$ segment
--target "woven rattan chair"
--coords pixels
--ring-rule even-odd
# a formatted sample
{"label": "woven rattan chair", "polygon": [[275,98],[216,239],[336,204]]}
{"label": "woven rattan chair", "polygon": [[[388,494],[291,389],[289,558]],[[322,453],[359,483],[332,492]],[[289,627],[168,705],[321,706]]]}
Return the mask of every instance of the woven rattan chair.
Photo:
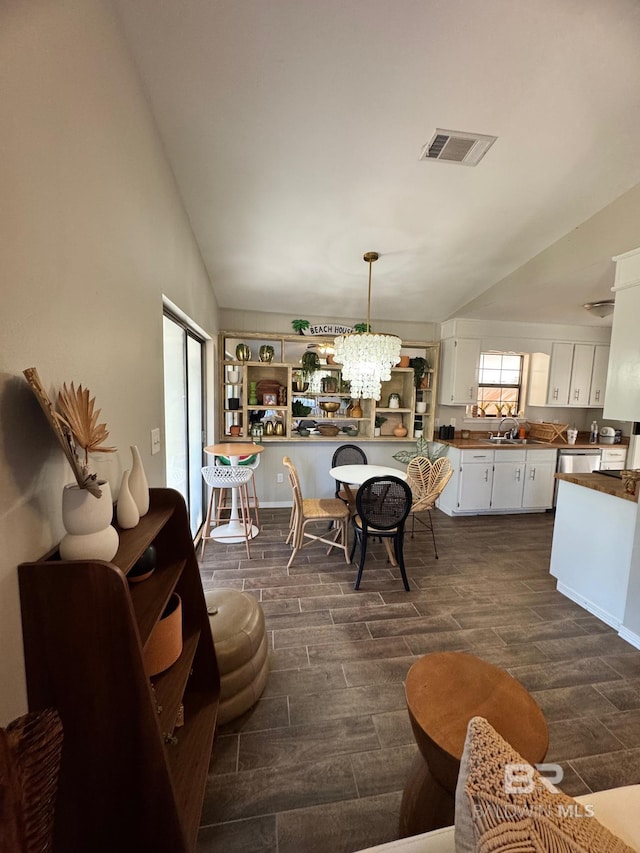
{"label": "woven rattan chair", "polygon": [[[285,456],[282,461],[288,470],[289,481],[293,492],[293,506],[290,525],[290,531],[286,542],[291,544],[293,550],[287,566],[291,566],[297,554],[305,547],[315,541],[328,545],[327,555],[335,547],[342,548],[346,563],[350,562],[347,545],[347,532],[350,513],[347,505],[337,498],[320,499],[303,497],[297,470],[289,457]],[[315,522],[324,522],[328,521],[333,523],[329,530],[321,534],[308,531],[307,526]]]}
{"label": "woven rattan chair", "polygon": [[[337,448],[333,455],[331,466],[332,468],[344,465],[352,465],[367,464],[368,461],[365,453],[359,446],[351,444],[344,444]],[[343,483],[336,481],[335,497],[344,501],[347,505],[351,504],[348,492],[342,488]],[[355,507],[351,506],[349,508],[353,511]]]}
{"label": "woven rattan chair", "polygon": [[[436,502],[453,473],[450,459],[446,457],[441,457],[432,463],[427,457],[419,456],[411,460],[407,467],[408,482],[412,492],[413,498],[411,510],[412,519],[411,534],[413,539],[416,519],[431,531],[434,548],[435,558],[438,559],[438,554],[431,510],[435,508]],[[428,523],[417,514],[425,511],[428,513]]]}
{"label": "woven rattan chair", "polygon": [[361,485],[356,496],[356,513],[353,517],[353,526],[355,534],[350,557],[354,557],[356,545],[360,543],[360,557],[355,589],[359,589],[366,557],[367,544],[369,536],[392,540],[395,558],[399,566],[405,590],[410,590],[404,564],[403,545],[405,523],[411,509],[412,495],[410,487],[402,480],[393,476],[372,477]]}

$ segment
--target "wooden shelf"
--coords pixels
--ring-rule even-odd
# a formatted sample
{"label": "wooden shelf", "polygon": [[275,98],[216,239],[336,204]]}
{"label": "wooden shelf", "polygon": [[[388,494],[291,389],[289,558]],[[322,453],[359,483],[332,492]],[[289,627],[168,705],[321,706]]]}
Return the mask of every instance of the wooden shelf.
{"label": "wooden shelf", "polygon": [[[113,561],[62,561],[55,550],[37,562],[20,564],[19,573],[29,710],[55,707],[62,718],[64,735],[53,849],[55,853],[133,851],[166,851],[192,853],[195,847],[219,700],[219,672],[184,501],[177,492],[167,489],[150,489],[150,509],[134,530],[120,530],[120,546]],[[173,591],[182,597],[183,649],[179,659],[166,671],[150,679],[145,675],[143,648]],[[148,580],[130,585],[124,576],[151,543],[157,548],[157,568]],[[181,703],[184,707],[184,726],[175,728]]]}

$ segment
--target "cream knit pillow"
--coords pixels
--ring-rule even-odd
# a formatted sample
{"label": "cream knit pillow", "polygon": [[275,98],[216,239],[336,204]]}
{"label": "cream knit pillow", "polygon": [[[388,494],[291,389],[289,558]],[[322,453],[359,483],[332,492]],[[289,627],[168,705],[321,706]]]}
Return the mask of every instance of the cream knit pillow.
{"label": "cream knit pillow", "polygon": [[[574,853],[633,853],[632,849],[596,820],[589,807],[558,791],[550,791],[539,773],[524,760],[493,728],[483,717],[475,717],[469,722],[456,793],[455,828],[455,848],[457,853]],[[510,792],[510,788],[522,789],[522,783],[532,791],[525,793]],[[510,776],[506,771],[507,765],[520,765],[509,769]]]}

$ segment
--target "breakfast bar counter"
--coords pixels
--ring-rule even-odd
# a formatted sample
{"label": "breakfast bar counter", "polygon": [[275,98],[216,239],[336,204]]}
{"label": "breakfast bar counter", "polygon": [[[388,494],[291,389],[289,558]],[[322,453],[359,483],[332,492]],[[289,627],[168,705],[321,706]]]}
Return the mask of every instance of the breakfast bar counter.
{"label": "breakfast bar counter", "polygon": [[550,573],[556,578],[558,590],[615,629],[627,641],[640,649],[640,524],[637,495],[626,494],[622,480],[596,473],[556,474],[559,485],[551,555]]}

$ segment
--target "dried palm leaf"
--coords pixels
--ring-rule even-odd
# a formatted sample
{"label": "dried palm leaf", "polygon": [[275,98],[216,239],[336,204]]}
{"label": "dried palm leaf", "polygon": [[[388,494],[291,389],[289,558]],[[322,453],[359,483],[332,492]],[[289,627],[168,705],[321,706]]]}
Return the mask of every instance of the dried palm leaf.
{"label": "dried palm leaf", "polygon": [[101,410],[95,408],[95,398],[90,397],[89,390],[79,385],[76,390],[73,381],[68,389],[65,382],[62,389],[58,395],[58,406],[62,411],[55,416],[69,428],[76,442],[85,452],[85,464],[88,464],[88,453],[93,452],[115,452],[116,448],[102,446],[110,434],[105,423],[97,423]]}
{"label": "dried palm leaf", "polygon": [[34,393],[71,467],[78,485],[87,490],[97,497],[101,497],[101,491],[95,474],[90,474],[82,466],[77,458],[75,440],[71,429],[55,411],[42,383],[36,367],[24,369],[23,373]]}

